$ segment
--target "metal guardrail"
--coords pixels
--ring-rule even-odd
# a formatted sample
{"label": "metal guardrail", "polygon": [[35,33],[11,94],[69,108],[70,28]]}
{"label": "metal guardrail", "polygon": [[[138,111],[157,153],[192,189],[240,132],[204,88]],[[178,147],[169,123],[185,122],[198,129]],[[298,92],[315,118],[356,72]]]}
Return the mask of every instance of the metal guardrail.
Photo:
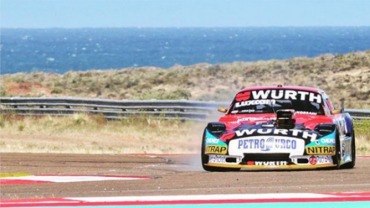
{"label": "metal guardrail", "polygon": [[[140,115],[153,116],[169,119],[198,120],[203,120],[207,118],[220,106],[228,106],[229,103],[219,102],[188,101],[184,100],[122,100],[100,99],[74,98],[67,98],[63,97],[57,98],[19,97],[0,97],[0,113],[15,113],[19,115],[31,116],[50,115],[66,116],[77,113],[98,114],[104,115],[108,119],[118,119],[127,117]],[[353,118],[360,119],[370,119],[370,110],[348,109],[344,109],[344,112],[348,112]]]}
{"label": "metal guardrail", "polygon": [[349,113],[352,117],[352,118],[357,119],[370,119],[370,110],[366,110],[354,109],[344,109],[344,113],[345,112]]}
{"label": "metal guardrail", "polygon": [[108,119],[118,119],[127,117],[140,115],[160,117],[167,119],[200,120],[206,119],[219,105],[225,103],[213,102],[192,101],[180,100],[122,100],[100,99],[72,98],[48,98],[26,97],[0,97],[0,113],[15,113],[19,115],[30,116],[52,115],[63,116],[79,113],[98,114],[104,115]]}

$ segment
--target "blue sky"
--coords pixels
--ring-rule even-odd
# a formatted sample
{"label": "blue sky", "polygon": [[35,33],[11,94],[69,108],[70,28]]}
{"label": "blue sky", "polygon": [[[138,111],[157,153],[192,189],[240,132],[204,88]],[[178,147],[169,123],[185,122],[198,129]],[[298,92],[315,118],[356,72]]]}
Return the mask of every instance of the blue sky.
{"label": "blue sky", "polygon": [[56,27],[67,28],[90,27],[240,27],[255,26],[259,27],[270,26],[370,26],[370,0],[0,0],[1,28],[45,28]]}

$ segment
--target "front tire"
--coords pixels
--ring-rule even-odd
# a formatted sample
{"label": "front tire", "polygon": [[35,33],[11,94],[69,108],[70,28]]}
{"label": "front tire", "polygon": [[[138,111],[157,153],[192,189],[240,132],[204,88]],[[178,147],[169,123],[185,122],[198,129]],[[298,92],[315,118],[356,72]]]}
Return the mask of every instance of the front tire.
{"label": "front tire", "polygon": [[352,135],[351,150],[351,155],[352,161],[343,165],[342,168],[350,169],[354,168],[356,161],[356,150],[355,137],[355,133],[356,132],[352,131]]}
{"label": "front tire", "polygon": [[335,155],[333,157],[333,161],[335,165],[336,163],[336,168],[339,169],[341,168],[341,151],[340,140],[339,136],[338,129],[336,129],[335,144],[336,142],[335,149],[336,147],[335,151]]}

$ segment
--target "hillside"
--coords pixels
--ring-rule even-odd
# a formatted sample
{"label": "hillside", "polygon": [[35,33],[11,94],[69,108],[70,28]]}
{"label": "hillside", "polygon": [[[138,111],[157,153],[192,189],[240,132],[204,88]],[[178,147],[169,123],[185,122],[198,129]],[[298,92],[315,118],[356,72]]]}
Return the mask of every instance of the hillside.
{"label": "hillside", "polygon": [[312,58],[301,57],[285,60],[276,60],[252,62],[239,62],[220,64],[208,64],[204,63],[188,66],[175,66],[167,69],[150,67],[104,70],[72,71],[62,74],[45,73],[39,72],[1,75],[0,96],[61,96],[105,98],[118,99],[178,99],[201,100],[229,101],[237,91],[243,87],[257,85],[274,85],[278,84],[291,85],[300,85],[318,87],[326,91],[337,106],[341,98],[345,98],[345,108],[370,109],[370,51],[339,55],[328,54]]}

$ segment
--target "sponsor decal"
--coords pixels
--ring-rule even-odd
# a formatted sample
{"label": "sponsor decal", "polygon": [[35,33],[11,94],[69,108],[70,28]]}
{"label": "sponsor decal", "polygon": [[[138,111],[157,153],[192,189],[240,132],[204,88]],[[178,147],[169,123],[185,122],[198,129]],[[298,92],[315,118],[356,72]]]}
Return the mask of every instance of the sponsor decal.
{"label": "sponsor decal", "polygon": [[296,111],[295,114],[299,114],[310,115],[317,115],[317,112],[313,112],[303,111]]}
{"label": "sponsor decal", "polygon": [[306,147],[306,150],[307,154],[312,155],[323,155],[321,154],[330,155],[335,155],[335,147],[333,146],[315,146],[313,147]]}
{"label": "sponsor decal", "polygon": [[206,138],[206,144],[218,144],[219,140],[220,139],[214,138]]}
{"label": "sponsor decal", "polygon": [[321,155],[314,155],[316,156],[312,156],[309,158],[309,162],[311,165],[322,164],[329,164],[327,163],[331,164],[333,163],[332,158],[331,156]]}
{"label": "sponsor decal", "polygon": [[217,146],[214,145],[210,146],[206,146],[206,148],[205,153],[208,154],[226,154],[227,152],[227,147],[223,146]]}
{"label": "sponsor decal", "polygon": [[252,128],[254,129],[247,129],[239,130],[235,131],[235,132],[238,137],[254,135],[281,135],[293,137],[297,137],[307,139],[311,139],[311,141],[315,141],[318,136],[318,134],[314,132],[305,130],[295,129],[282,129],[264,128],[256,129]]}
{"label": "sponsor decal", "polygon": [[317,160],[315,156],[311,156],[309,159],[309,163],[312,165],[316,165],[317,164]]}
{"label": "sponsor decal", "polygon": [[260,90],[258,91],[252,91],[252,95],[253,99],[266,99],[264,100],[270,99],[281,100],[279,99],[290,100],[297,100],[315,102],[321,104],[322,102],[322,98],[320,94],[311,92],[304,91],[288,90]]}
{"label": "sponsor decal", "polygon": [[235,108],[244,107],[244,106],[259,105],[273,105],[277,102],[274,100],[247,100],[249,101],[236,102],[235,104]]}
{"label": "sponsor decal", "polygon": [[326,146],[331,145],[329,146],[334,145],[335,145],[335,138],[321,138],[323,139],[319,139],[316,141],[314,142],[318,145],[321,145]]}
{"label": "sponsor decal", "polygon": [[247,161],[246,164],[249,165],[255,165],[255,161]]}
{"label": "sponsor decal", "polygon": [[286,165],[289,163],[286,161],[247,161],[246,164],[249,165],[265,166],[279,166]]}
{"label": "sponsor decal", "polygon": [[246,100],[249,100],[250,96],[250,91],[246,91],[248,92],[245,92],[237,94],[235,100],[238,102]]}
{"label": "sponsor decal", "polygon": [[233,139],[229,141],[228,148],[228,154],[233,155],[237,155],[242,156],[246,153],[266,153],[270,152],[279,153],[290,153],[291,156],[298,155],[303,155],[305,150],[305,141],[302,139],[290,137],[282,136],[250,136],[248,137]]}
{"label": "sponsor decal", "polygon": [[310,147],[323,146],[332,146],[334,147],[336,143],[335,134],[335,132],[334,132],[330,134],[320,138],[317,140],[310,143],[306,145],[306,147]]}
{"label": "sponsor decal", "polygon": [[210,131],[206,130],[206,135],[205,144],[208,145],[226,146],[228,146],[225,143],[210,133],[208,132]]}
{"label": "sponsor decal", "polygon": [[262,138],[256,139],[250,138],[242,139],[238,140],[238,149],[258,149],[264,151],[269,151],[273,149],[279,149],[288,150],[295,149],[297,148],[297,144],[296,140],[292,139],[278,138],[269,137],[271,138]]}
{"label": "sponsor decal", "polygon": [[317,162],[317,164],[325,164],[329,163],[332,164],[333,162],[333,161],[331,156],[321,155],[315,155],[317,156],[313,156],[316,158]]}
{"label": "sponsor decal", "polygon": [[221,155],[210,155],[209,157],[209,161],[207,162],[212,163],[226,163],[226,157]]}
{"label": "sponsor decal", "polygon": [[261,118],[251,117],[246,117],[242,118],[240,118],[236,121],[238,122],[249,121],[261,121]]}

